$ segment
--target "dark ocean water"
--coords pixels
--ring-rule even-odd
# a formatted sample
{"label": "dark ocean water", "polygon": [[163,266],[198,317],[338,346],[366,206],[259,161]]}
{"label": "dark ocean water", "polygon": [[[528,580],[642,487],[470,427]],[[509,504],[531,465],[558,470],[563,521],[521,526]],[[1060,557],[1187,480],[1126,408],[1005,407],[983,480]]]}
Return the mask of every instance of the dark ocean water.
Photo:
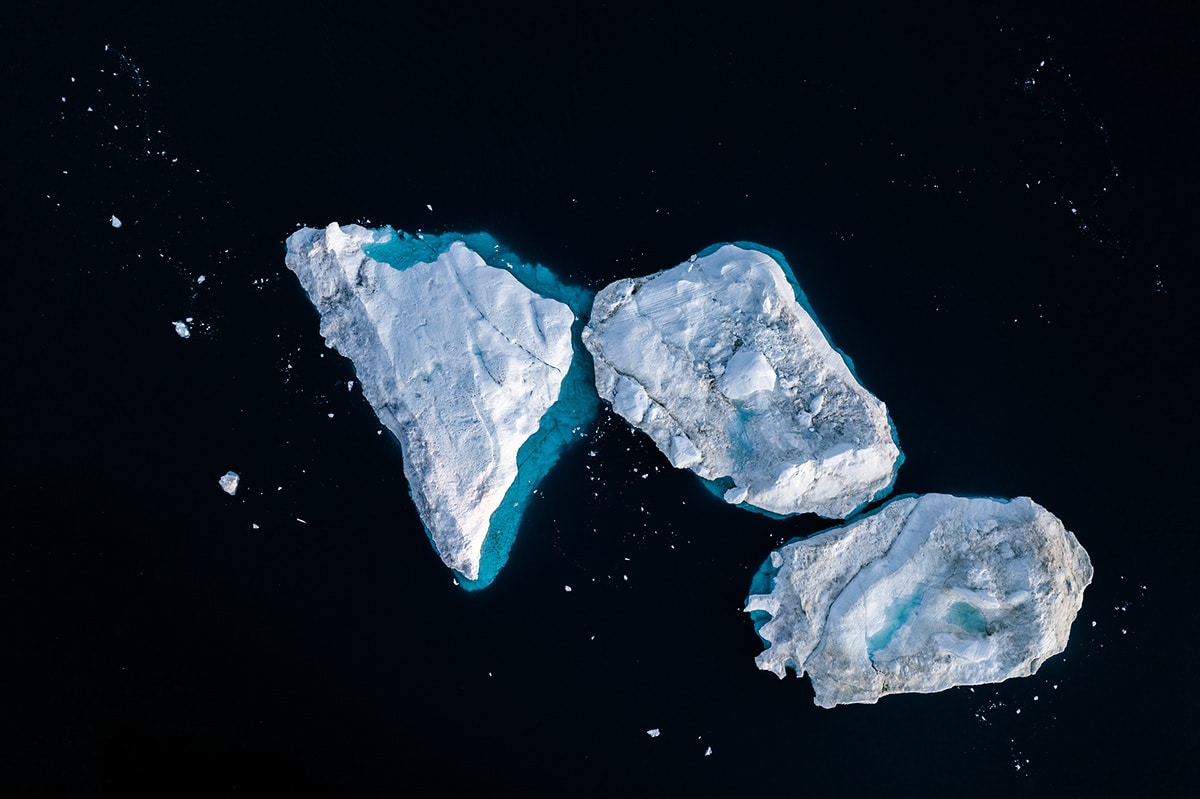
{"label": "dark ocean water", "polygon": [[[1196,95],[1189,84],[1200,36],[1195,17],[1101,3],[1033,14],[997,6],[794,11],[788,18],[733,8],[725,15],[567,3],[550,15],[452,8],[342,8],[315,16],[216,6],[105,15],[57,3],[21,3],[3,29],[6,356],[3,465],[1,794],[405,794],[650,795],[745,795],[773,789],[1125,794],[1150,784],[1186,793],[1198,786],[1195,684],[1193,471],[1197,296]],[[283,240],[296,226],[338,220],[436,231],[481,229],[570,282],[591,287],[674,265],[715,241],[752,240],[784,252],[831,337],[890,410],[907,457],[894,491],[1032,497],[1061,517],[1091,554],[1096,572],[1067,650],[1029,679],[822,711],[807,682],[755,670],[759,641],[741,608],[753,573],[774,546],[828,526],[811,518],[777,521],[724,506],[607,412],[543,483],[500,578],[483,592],[462,592],[428,544],[408,497],[398,448],[380,429],[346,361],[322,346],[315,313],[283,263]],[[243,478],[232,499],[216,483],[230,468]],[[191,317],[191,338],[178,338],[171,323]]]}

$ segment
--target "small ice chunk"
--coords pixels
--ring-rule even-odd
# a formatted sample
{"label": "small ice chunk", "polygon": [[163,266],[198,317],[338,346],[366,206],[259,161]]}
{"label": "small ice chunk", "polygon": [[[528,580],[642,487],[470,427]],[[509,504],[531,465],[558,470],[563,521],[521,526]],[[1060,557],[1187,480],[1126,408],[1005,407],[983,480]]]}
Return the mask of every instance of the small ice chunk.
{"label": "small ice chunk", "polygon": [[572,590],[571,586],[569,585],[565,585],[564,587],[564,591],[567,592],[571,592]]}
{"label": "small ice chunk", "polygon": [[706,750],[704,754],[705,757],[711,756],[712,752],[712,747],[710,746],[705,749]]}
{"label": "small ice chunk", "polygon": [[110,223],[113,228],[120,228],[123,224],[121,220],[115,215],[111,215],[110,219]]}
{"label": "small ice chunk", "polygon": [[736,486],[727,490],[724,494],[724,499],[728,504],[737,505],[745,501],[748,495],[748,490],[744,487]]}
{"label": "small ice chunk", "polygon": [[219,478],[219,483],[222,489],[231,496],[235,494],[239,485],[240,477],[236,472],[230,471]]}
{"label": "small ice chunk", "polygon": [[196,279],[197,284],[201,284],[205,282],[206,278],[206,276],[202,274],[198,276],[197,281]]}
{"label": "small ice chunk", "polygon": [[175,331],[180,337],[186,339],[190,337],[190,331],[187,324],[183,320],[178,320],[173,323]]}
{"label": "small ice chunk", "polygon": [[650,737],[655,738],[659,737],[660,733],[660,729],[656,728],[648,729],[647,733]]}

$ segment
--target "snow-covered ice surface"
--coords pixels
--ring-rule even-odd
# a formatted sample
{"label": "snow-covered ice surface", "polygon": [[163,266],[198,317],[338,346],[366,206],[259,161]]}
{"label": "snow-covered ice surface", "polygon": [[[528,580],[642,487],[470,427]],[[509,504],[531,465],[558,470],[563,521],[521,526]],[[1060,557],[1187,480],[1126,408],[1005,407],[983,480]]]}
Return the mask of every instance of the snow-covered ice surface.
{"label": "snow-covered ice surface", "polygon": [[902,458],[885,405],[859,384],[846,358],[834,349],[814,317],[782,255],[751,243],[715,245],[681,265],[646,277],[618,280],[598,292],[582,341],[594,357],[597,391],[628,422],[649,435],[674,466],[693,470],[729,502],[781,515],[811,512],[829,518],[843,518],[890,491]]}
{"label": "snow-covered ice surface", "polygon": [[910,692],[931,693],[957,685],[977,685],[1033,674],[1046,659],[1062,652],[1094,571],[1086,551],[1056,517],[1027,497],[1005,500],[930,494],[898,498],[859,520],[786,545],[772,553],[758,573],[746,605],[767,648],[757,658],[758,667],[784,677],[787,667],[811,677],[817,705],[828,707],[845,703],[873,703],[886,694]]}
{"label": "snow-covered ice surface", "polygon": [[323,229],[303,228],[288,237],[286,261],[321,315],[320,331],[327,343],[352,361],[364,394],[380,420],[400,442],[412,498],[438,555],[473,589],[489,584],[506,560],[526,499],[579,425],[587,421],[597,402],[589,396],[572,341],[572,328],[591,295],[559,285],[544,268],[513,263],[492,237],[482,234],[413,237],[386,227],[376,230],[334,223]]}

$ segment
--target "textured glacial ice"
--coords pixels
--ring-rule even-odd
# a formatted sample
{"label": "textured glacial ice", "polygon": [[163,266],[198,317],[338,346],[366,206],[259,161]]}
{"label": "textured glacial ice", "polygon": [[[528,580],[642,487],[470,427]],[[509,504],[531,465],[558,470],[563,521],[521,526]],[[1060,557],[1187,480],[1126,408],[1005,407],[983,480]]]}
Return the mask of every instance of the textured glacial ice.
{"label": "textured glacial ice", "polygon": [[489,585],[505,562],[530,494],[577,430],[591,418],[597,404],[586,362],[571,341],[578,333],[577,317],[590,302],[590,292],[564,286],[542,267],[520,263],[488,234],[413,236],[386,227],[376,230],[334,223],[323,229],[301,229],[288,238],[286,261],[321,315],[321,332],[327,343],[351,360],[365,396],[379,418],[401,444],[411,496],[437,553],[469,589]]}
{"label": "textured glacial ice", "polygon": [[885,405],[859,384],[848,359],[830,345],[781,254],[753,244],[717,244],[679,266],[645,277],[619,280],[598,292],[582,341],[594,357],[597,392],[627,421],[650,436],[674,466],[695,471],[728,502],[782,516],[809,512],[841,519],[890,491],[902,458]]}
{"label": "textured glacial ice", "polygon": [[757,658],[758,667],[783,677],[788,668],[811,677],[817,705],[828,707],[845,703],[873,703],[886,694],[910,692],[931,693],[955,686],[988,683],[1033,674],[1046,659],[1063,651],[1093,570],[1086,551],[1056,517],[1025,496],[1009,501],[932,494],[897,498],[870,515],[806,539],[793,541],[771,554],[756,577],[746,606],[767,648]]}

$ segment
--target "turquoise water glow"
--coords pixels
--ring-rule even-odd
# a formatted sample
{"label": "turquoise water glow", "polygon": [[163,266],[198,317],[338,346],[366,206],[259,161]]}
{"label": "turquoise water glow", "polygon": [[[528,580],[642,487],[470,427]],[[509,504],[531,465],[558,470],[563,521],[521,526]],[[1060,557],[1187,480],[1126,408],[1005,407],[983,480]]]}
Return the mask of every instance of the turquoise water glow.
{"label": "turquoise water glow", "polygon": [[968,603],[959,601],[953,604],[947,611],[946,620],[960,627],[968,633],[976,635],[984,635],[988,632],[986,619],[978,609]]}
{"label": "turquoise water glow", "polygon": [[886,610],[884,627],[875,633],[867,637],[867,642],[868,657],[873,660],[875,653],[887,647],[894,636],[908,620],[921,603],[924,591],[923,587],[919,587],[910,597],[894,600]]}

